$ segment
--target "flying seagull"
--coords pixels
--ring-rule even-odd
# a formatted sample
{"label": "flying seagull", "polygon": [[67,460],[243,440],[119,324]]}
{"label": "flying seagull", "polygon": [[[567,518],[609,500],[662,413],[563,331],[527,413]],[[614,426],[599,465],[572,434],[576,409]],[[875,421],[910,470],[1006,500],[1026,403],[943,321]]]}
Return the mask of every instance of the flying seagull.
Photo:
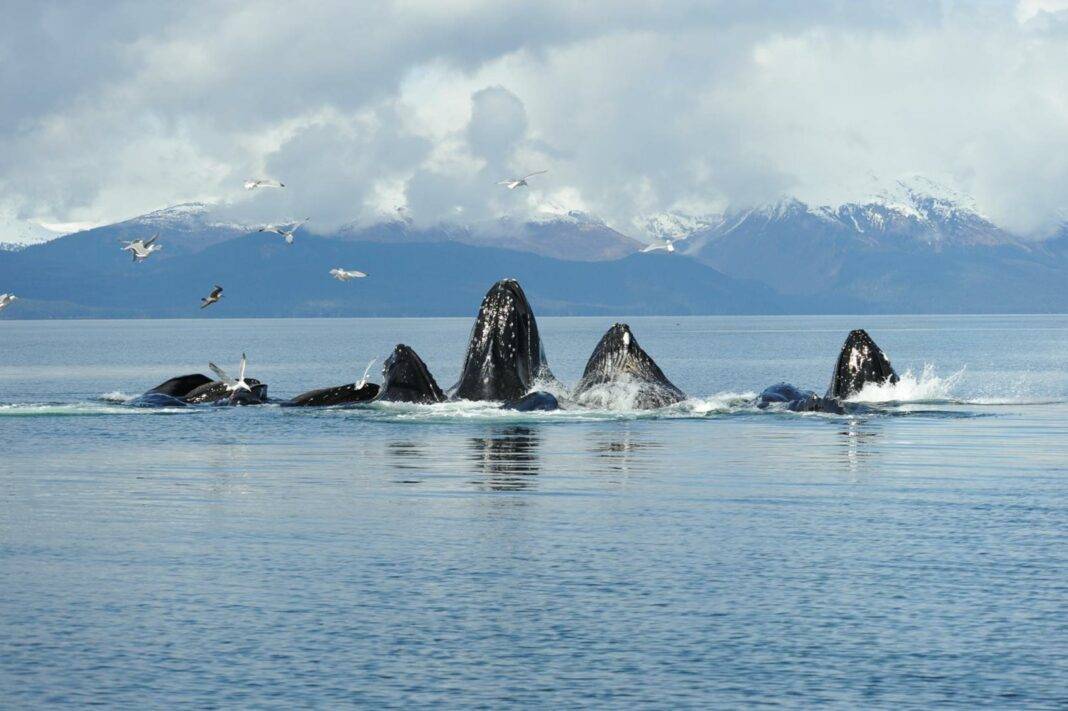
{"label": "flying seagull", "polygon": [[223,287],[216,284],[208,296],[202,298],[202,302],[201,309],[205,308],[219,301],[222,295]]}
{"label": "flying seagull", "polygon": [[356,278],[362,278],[367,276],[366,273],[354,270],[347,270],[339,268],[335,268],[329,271],[331,276],[340,281],[347,281]]}
{"label": "flying seagull", "polygon": [[151,254],[162,249],[162,245],[155,244],[160,234],[156,233],[153,237],[146,241],[141,239],[121,242],[123,243],[122,251],[131,251],[135,263],[143,261],[148,258]]}
{"label": "flying seagull", "polygon": [[650,244],[640,251],[644,253],[652,252],[658,250],[664,250],[670,253],[675,251],[675,247],[673,241],[668,240],[664,240],[659,242],[655,242]]}
{"label": "flying seagull", "polygon": [[496,184],[506,186],[509,190],[513,190],[525,186],[529,187],[527,179],[533,176],[546,173],[548,170],[539,170],[541,171],[536,171],[519,178],[513,178],[500,181]]}
{"label": "flying seagull", "polygon": [[248,179],[244,181],[244,188],[249,191],[253,190],[260,187],[283,188],[286,186],[279,181],[271,179]]}
{"label": "flying seagull", "polygon": [[305,223],[311,219],[306,217],[303,221],[292,223],[292,226],[287,230],[280,226],[272,225],[267,225],[257,230],[260,232],[271,232],[283,236],[287,244],[292,244],[294,240],[294,233]]}
{"label": "flying seagull", "polygon": [[18,299],[14,294],[4,293],[0,295],[0,312],[12,303]]}
{"label": "flying seagull", "polygon": [[212,371],[226,386],[229,392],[234,392],[238,390],[245,390],[251,392],[251,387],[245,382],[245,374],[247,362],[246,354],[242,353],[239,370],[239,377],[235,380],[230,378],[226,372],[213,363],[209,362],[209,367]]}

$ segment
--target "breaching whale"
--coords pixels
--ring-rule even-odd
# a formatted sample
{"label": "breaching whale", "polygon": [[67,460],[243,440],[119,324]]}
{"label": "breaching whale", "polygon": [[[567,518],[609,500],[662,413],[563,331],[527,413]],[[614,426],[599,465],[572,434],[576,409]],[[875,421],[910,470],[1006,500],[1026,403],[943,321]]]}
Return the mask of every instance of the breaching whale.
{"label": "breaching whale", "polygon": [[860,405],[850,405],[844,401],[858,393],[868,384],[897,383],[899,379],[889,360],[878,346],[864,330],[858,329],[849,333],[837,359],[830,383],[824,396],[819,396],[813,391],[800,389],[786,383],[780,383],[764,390],[757,398],[757,407],[764,408],[779,404],[792,411],[801,412],[827,412],[837,414],[859,409]]}
{"label": "breaching whale", "polygon": [[422,360],[410,346],[398,344],[383,365],[383,383],[375,400],[427,404],[443,402],[446,397]]}
{"label": "breaching whale", "polygon": [[638,344],[628,325],[617,323],[606,332],[594,350],[587,363],[582,377],[573,393],[574,400],[581,404],[598,407],[619,407],[622,402],[635,409],[653,409],[676,403],[685,399],[686,395],[669,380],[653,360]]}
{"label": "breaching whale", "polygon": [[458,399],[496,401],[516,401],[525,396],[538,381],[554,381],[547,363],[534,315],[524,292],[515,279],[503,279],[494,284],[483,299],[470,337],[460,378],[452,390],[453,397]]}

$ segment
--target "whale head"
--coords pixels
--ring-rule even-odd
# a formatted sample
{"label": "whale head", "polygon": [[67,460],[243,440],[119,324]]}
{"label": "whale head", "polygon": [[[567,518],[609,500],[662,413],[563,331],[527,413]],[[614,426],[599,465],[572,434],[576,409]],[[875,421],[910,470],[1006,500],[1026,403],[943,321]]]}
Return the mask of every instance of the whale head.
{"label": "whale head", "polygon": [[425,364],[415,351],[405,344],[398,344],[383,365],[383,383],[376,399],[382,401],[406,402],[427,404],[445,401],[445,396]]}
{"label": "whale head", "polygon": [[605,407],[628,407],[636,409],[651,409],[676,403],[685,399],[685,394],[667,378],[656,363],[639,345],[628,325],[617,323],[608,330],[597,345],[587,363],[582,377],[574,392],[575,399],[589,405]]}
{"label": "whale head", "polygon": [[454,389],[456,398],[471,400],[513,401],[520,398],[531,390],[537,380],[552,379],[552,374],[548,367],[533,311],[519,283],[511,278],[495,283],[484,297],[471,333],[460,379]]}
{"label": "whale head", "polygon": [[867,333],[861,328],[850,332],[846,339],[835,366],[826,397],[844,400],[858,393],[869,383],[898,383],[898,377],[888,359]]}

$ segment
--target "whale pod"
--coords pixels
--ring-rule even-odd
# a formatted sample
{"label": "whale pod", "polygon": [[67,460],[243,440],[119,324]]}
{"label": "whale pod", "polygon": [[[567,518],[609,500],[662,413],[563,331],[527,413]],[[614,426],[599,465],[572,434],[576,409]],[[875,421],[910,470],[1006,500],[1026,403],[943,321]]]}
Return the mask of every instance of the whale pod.
{"label": "whale pod", "polygon": [[383,365],[383,383],[375,400],[382,401],[405,402],[427,404],[442,402],[446,399],[444,394],[420,357],[408,345],[398,344]]}
{"label": "whale pod", "polygon": [[618,407],[622,404],[636,409],[651,409],[673,404],[685,399],[685,394],[667,379],[659,367],[637,342],[628,325],[617,323],[608,330],[594,350],[587,363],[582,377],[574,391],[574,399],[582,404],[603,407]]}
{"label": "whale pod", "polygon": [[455,398],[470,400],[511,401],[519,399],[529,392],[537,381],[553,379],[546,359],[533,312],[522,288],[515,279],[504,279],[494,284],[483,299],[470,337],[460,378],[452,391]]}

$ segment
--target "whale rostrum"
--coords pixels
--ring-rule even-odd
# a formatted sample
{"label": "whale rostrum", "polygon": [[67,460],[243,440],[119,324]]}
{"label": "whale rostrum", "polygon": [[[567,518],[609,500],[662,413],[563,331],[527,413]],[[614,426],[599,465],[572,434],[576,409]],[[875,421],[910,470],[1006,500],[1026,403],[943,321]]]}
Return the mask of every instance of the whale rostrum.
{"label": "whale rostrum", "polygon": [[429,404],[441,402],[447,399],[425,364],[412,348],[403,344],[398,344],[383,366],[383,383],[376,398],[377,401]]}
{"label": "whale rostrum", "polygon": [[494,284],[484,297],[471,333],[459,381],[451,391],[456,399],[499,401],[516,401],[532,390],[536,383],[554,380],[548,365],[533,312],[522,288],[515,279],[504,279]]}
{"label": "whale rostrum", "polygon": [[651,357],[641,348],[627,324],[616,323],[605,333],[587,362],[583,375],[573,394],[574,399],[581,404],[602,407],[612,407],[625,403],[636,409],[653,409],[677,403],[685,399],[685,394],[669,380]]}
{"label": "whale rostrum", "polygon": [[869,383],[882,384],[888,382],[895,385],[899,379],[889,360],[865,330],[857,329],[849,333],[840,353],[826,394],[827,398],[846,399],[858,393]]}

